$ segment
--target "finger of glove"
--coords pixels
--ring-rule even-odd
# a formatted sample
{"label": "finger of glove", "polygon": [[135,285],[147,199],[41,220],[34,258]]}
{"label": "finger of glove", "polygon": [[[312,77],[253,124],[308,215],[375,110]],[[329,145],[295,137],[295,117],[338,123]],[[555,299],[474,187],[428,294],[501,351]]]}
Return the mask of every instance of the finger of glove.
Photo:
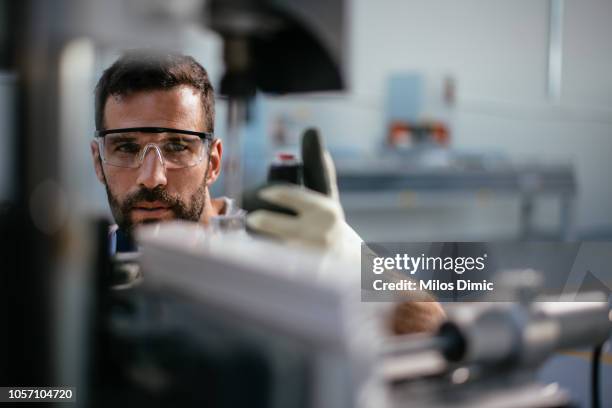
{"label": "finger of glove", "polygon": [[324,163],[324,153],[325,149],[323,139],[317,129],[311,128],[304,131],[301,144],[303,167],[303,181],[305,186],[310,189],[329,196],[330,192],[329,178]]}
{"label": "finger of glove", "polygon": [[293,237],[299,230],[299,223],[297,217],[278,213],[266,210],[258,210],[249,214],[246,218],[247,225],[254,230],[281,238],[286,238]]}
{"label": "finger of glove", "polygon": [[323,171],[327,178],[330,189],[330,196],[335,200],[339,202],[339,194],[337,182],[337,178],[335,166],[331,155],[327,149],[323,153]]}
{"label": "finger of glove", "polygon": [[315,211],[333,213],[337,212],[336,203],[323,194],[296,186],[291,186],[273,186],[263,189],[258,193],[261,198],[269,202],[292,209],[298,213],[306,213]]}

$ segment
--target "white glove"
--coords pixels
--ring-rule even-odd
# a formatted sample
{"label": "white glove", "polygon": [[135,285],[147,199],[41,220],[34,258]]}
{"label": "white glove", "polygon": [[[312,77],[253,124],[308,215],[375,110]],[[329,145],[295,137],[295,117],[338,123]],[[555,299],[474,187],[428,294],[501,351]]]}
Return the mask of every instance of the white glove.
{"label": "white glove", "polygon": [[356,243],[358,249],[361,242],[359,236],[346,224],[340,204],[331,198],[320,193],[297,186],[282,186],[273,186],[263,189],[259,194],[260,198],[274,204],[288,208],[296,212],[297,216],[283,214],[266,210],[257,210],[247,216],[247,223],[250,228],[268,234],[285,241],[302,244],[323,249],[339,249],[347,243]]}
{"label": "white glove", "polygon": [[257,210],[247,216],[247,223],[250,228],[273,236],[287,242],[335,252],[339,255],[356,256],[360,255],[361,238],[345,221],[344,213],[339,201],[334,164],[327,150],[324,155],[325,171],[329,178],[331,189],[331,196],[327,196],[306,188],[292,185],[281,185],[273,186],[263,189],[259,193],[259,197],[271,203],[293,210],[297,215],[293,216],[265,210]]}

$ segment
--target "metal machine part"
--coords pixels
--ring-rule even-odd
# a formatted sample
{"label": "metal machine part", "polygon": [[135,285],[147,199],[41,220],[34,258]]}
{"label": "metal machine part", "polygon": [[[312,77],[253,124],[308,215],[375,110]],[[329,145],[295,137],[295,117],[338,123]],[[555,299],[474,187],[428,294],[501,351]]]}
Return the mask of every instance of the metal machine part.
{"label": "metal machine part", "polygon": [[224,58],[226,65],[226,74],[220,91],[225,95],[247,97],[253,94],[255,87],[266,93],[286,93],[337,90],[345,88],[345,78],[344,9],[344,1],[266,0],[210,0],[207,6],[207,24],[225,38]]}
{"label": "metal machine part", "polygon": [[519,304],[501,305],[494,304],[481,308],[472,305],[468,308],[457,308],[453,318],[442,326],[438,335],[447,341],[441,352],[451,362],[489,366],[502,364],[516,366],[537,366],[554,352],[563,349],[592,346],[602,343],[610,336],[612,325],[608,318],[609,309],[607,301],[599,302],[538,302],[528,307]]}
{"label": "metal machine part", "polygon": [[270,165],[268,175],[267,183],[254,190],[243,192],[243,208],[249,212],[261,209],[278,212],[290,215],[296,215],[295,211],[269,203],[259,198],[258,192],[272,184],[283,183],[295,184],[328,196],[332,195],[332,184],[325,160],[326,149],[318,130],[311,128],[304,131],[301,142],[301,161],[292,154],[281,154],[277,160]]}
{"label": "metal machine part", "polygon": [[229,103],[227,153],[224,159],[225,194],[236,200],[237,204],[241,205],[242,177],[242,135],[248,116],[248,103],[258,89],[266,93],[286,93],[340,90],[344,88],[344,4],[342,0],[330,2],[322,0],[313,1],[295,0],[276,1],[268,0],[210,0],[207,5],[206,12],[207,24],[224,38],[224,51],[225,72],[221,82],[220,93],[228,96]]}
{"label": "metal machine part", "polygon": [[268,182],[285,182],[297,185],[303,185],[303,164],[297,159],[295,155],[286,153],[280,153],[270,165],[268,169],[268,176],[267,178]]}
{"label": "metal machine part", "polygon": [[243,137],[247,121],[247,107],[248,103],[245,98],[237,97],[230,97],[228,104],[228,111],[227,134],[225,140],[225,153],[223,161],[224,193],[229,197],[235,200],[236,205],[240,207],[242,203],[243,177],[242,161],[243,151]]}
{"label": "metal machine part", "polygon": [[[565,349],[596,346],[606,341],[612,332],[610,308],[603,293],[599,302],[553,302],[537,301],[530,303],[499,303],[459,305],[451,310],[449,320],[442,325],[436,336],[409,336],[397,339],[388,344],[384,360],[385,376],[393,385],[393,398],[397,406],[402,406],[404,401],[409,400],[415,402],[417,406],[436,407],[446,406],[452,402],[453,406],[470,407],[570,407],[572,402],[568,394],[553,384],[541,384],[536,381],[535,374],[538,367],[556,352]],[[407,363],[414,359],[421,362],[415,367]]]}

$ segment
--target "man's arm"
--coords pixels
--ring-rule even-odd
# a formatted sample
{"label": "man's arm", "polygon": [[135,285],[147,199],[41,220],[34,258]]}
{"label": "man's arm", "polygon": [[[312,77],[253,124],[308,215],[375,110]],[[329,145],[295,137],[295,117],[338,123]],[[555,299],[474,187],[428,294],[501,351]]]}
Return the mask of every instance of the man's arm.
{"label": "man's arm", "polygon": [[436,332],[442,322],[446,319],[446,315],[440,304],[432,298],[432,301],[408,301],[399,303],[395,306],[391,317],[390,328],[393,334],[400,335],[418,333],[432,333]]}

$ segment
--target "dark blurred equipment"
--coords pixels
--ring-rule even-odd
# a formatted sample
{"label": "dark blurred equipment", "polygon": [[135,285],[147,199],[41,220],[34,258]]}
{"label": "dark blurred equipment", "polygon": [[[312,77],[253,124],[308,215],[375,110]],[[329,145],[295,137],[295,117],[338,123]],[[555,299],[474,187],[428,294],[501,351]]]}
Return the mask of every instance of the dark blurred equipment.
{"label": "dark blurred equipment", "polygon": [[601,407],[601,394],[600,396],[601,388],[601,358],[603,353],[603,349],[605,342],[595,346],[591,359],[591,404],[592,408],[597,408]]}
{"label": "dark blurred equipment", "polygon": [[279,153],[275,161],[270,164],[268,172],[268,182],[284,182],[299,185],[303,185],[303,164],[297,159],[295,155],[286,153]]}
{"label": "dark blurred equipment", "polygon": [[[0,383],[8,385],[51,385],[55,378],[53,357],[53,293],[51,289],[57,275],[53,265],[57,258],[57,230],[44,228],[52,225],[56,204],[55,200],[42,192],[41,185],[44,180],[56,178],[58,171],[55,138],[43,130],[41,120],[31,120],[32,117],[44,118],[50,125],[56,123],[51,112],[45,111],[46,103],[56,95],[55,89],[43,79],[45,74],[52,76],[57,73],[51,68],[44,74],[34,69],[39,62],[47,57],[54,46],[51,40],[39,41],[38,36],[42,28],[36,26],[40,17],[29,8],[27,2],[6,1],[0,1],[0,70],[15,77],[15,98],[9,101],[15,104],[15,127],[13,135],[5,135],[6,139],[14,137],[6,156],[13,160],[13,168],[8,170],[9,175],[20,180],[12,186],[8,202],[0,204],[0,257],[2,264],[0,275],[0,321],[4,330],[0,342]],[[50,198],[43,206],[38,200]],[[29,50],[27,58],[23,49]]]}
{"label": "dark blurred equipment", "polygon": [[224,57],[226,69],[221,88],[221,93],[233,97],[247,97],[253,95],[256,88],[267,93],[287,93],[338,90],[344,89],[344,69],[346,48],[344,42],[344,1],[264,0],[210,0],[208,4],[208,25],[224,37]]}
{"label": "dark blurred equipment", "polygon": [[[108,296],[112,310],[102,316],[100,338],[104,339],[95,366],[99,379],[92,388],[92,405],[103,407],[115,405],[130,406],[134,405],[152,407],[188,406],[235,407],[242,406],[271,407],[274,396],[269,364],[264,353],[254,345],[252,340],[230,331],[210,313],[203,312],[197,305],[180,297],[139,288],[128,291],[112,292]],[[299,378],[297,370],[292,370],[295,374],[288,382]]]}
{"label": "dark blurred equipment", "polygon": [[328,176],[325,171],[326,164],[324,156],[326,152],[323,140],[318,130],[313,128],[309,128],[304,131],[301,141],[301,159],[290,153],[280,153],[277,157],[275,161],[270,164],[268,174],[267,182],[271,183],[280,182],[284,182],[297,185],[301,185],[325,195],[331,195],[331,183]]}
{"label": "dark blurred equipment", "polygon": [[248,99],[254,96],[256,89],[266,92],[279,94],[301,92],[339,90],[344,88],[344,1],[268,0],[211,0],[207,6],[208,25],[224,37],[224,51],[225,73],[222,79],[220,92],[229,97],[229,110],[226,143],[227,153],[224,158],[224,193],[241,204],[242,184],[242,136],[244,125],[248,118],[247,105]]}

